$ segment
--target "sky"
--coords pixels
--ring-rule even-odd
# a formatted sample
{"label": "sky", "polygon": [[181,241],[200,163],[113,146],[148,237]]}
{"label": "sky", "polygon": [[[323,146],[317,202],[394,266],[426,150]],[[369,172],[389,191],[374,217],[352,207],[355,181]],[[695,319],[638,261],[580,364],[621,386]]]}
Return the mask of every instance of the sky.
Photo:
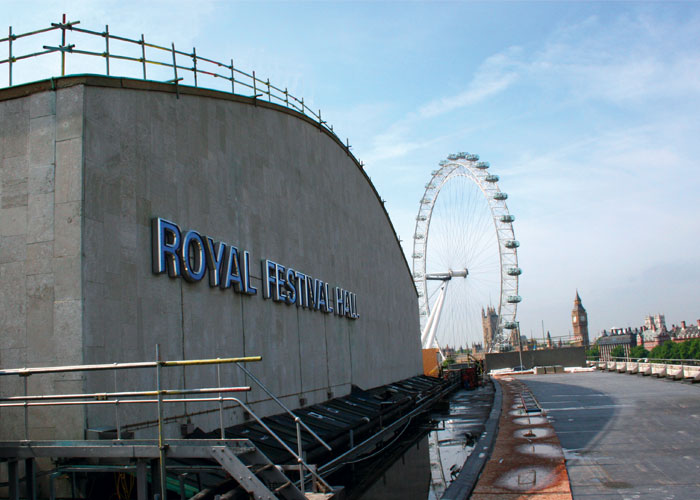
{"label": "sky", "polygon": [[[519,319],[522,333],[541,338],[543,327],[555,336],[569,334],[574,297],[577,289],[588,312],[591,338],[612,327],[641,326],[646,314],[663,313],[669,325],[700,318],[700,211],[698,207],[700,188],[700,2],[500,2],[434,1],[274,2],[200,1],[0,1],[0,33],[30,31],[60,20],[62,12],[85,27],[101,31],[108,23],[110,32],[184,48],[196,47],[198,54],[234,64],[282,87],[319,109],[341,138],[348,138],[355,156],[364,162],[409,256],[420,198],[439,161],[460,150],[478,154],[500,178],[500,189],[508,193],[521,267]],[[17,66],[16,78],[32,78],[31,70]],[[0,86],[7,86],[6,64],[0,67]]]}

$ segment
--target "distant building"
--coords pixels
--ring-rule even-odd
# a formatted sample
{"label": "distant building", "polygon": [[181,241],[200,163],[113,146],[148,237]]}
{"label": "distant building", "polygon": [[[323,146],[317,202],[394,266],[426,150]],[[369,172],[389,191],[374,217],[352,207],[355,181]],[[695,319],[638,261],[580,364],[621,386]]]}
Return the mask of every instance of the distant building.
{"label": "distant building", "polygon": [[630,328],[625,328],[623,329],[613,329],[609,334],[604,330],[602,336],[597,339],[596,343],[598,346],[601,360],[606,361],[611,359],[611,354],[612,350],[619,346],[623,347],[625,357],[629,357],[631,348],[637,346],[637,333]]}
{"label": "distant building", "polygon": [[661,314],[657,314],[653,316],[649,315],[645,317],[645,329],[653,331],[666,330],[665,315]]}
{"label": "distant building", "polygon": [[662,344],[671,338],[667,330],[665,322],[665,316],[662,314],[658,314],[654,315],[647,315],[644,320],[643,342],[642,344],[645,349],[650,350],[657,346]]}
{"label": "distant building", "polygon": [[700,338],[700,319],[698,319],[695,325],[686,326],[686,321],[681,321],[680,327],[673,327],[669,333],[674,341],[683,341],[695,338]]}
{"label": "distant building", "polygon": [[[679,326],[673,325],[668,330],[663,323],[663,329],[643,331],[644,340],[643,344],[645,349],[650,350],[659,345],[669,340],[676,342],[682,342],[696,338],[700,338],[700,320],[697,320],[696,325],[687,325],[686,321],[682,321]],[[645,325],[646,327],[646,318]]]}
{"label": "distant building", "polygon": [[572,313],[572,320],[574,339],[574,345],[583,346],[589,346],[588,324],[586,311],[582,304],[580,297],[577,290]]}
{"label": "distant building", "polygon": [[490,351],[493,344],[498,333],[498,327],[499,317],[494,307],[488,306],[485,312],[482,306],[481,316],[482,314],[483,345],[486,352]]}

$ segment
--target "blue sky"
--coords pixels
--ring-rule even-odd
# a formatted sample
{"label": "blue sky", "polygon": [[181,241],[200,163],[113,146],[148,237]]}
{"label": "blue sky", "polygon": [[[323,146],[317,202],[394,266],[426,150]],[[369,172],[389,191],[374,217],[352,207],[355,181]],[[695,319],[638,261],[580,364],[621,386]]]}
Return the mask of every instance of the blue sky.
{"label": "blue sky", "polygon": [[508,193],[522,267],[520,321],[523,334],[541,336],[541,324],[554,335],[568,334],[574,295],[577,288],[589,313],[592,337],[604,328],[642,325],[645,313],[665,313],[668,324],[700,319],[699,295],[700,275],[700,172],[700,4],[693,2],[351,2],[41,2],[0,0],[2,28],[22,32],[57,21],[63,11],[89,28],[102,29],[108,23],[112,32],[180,47],[197,47],[198,54],[225,61],[233,58],[237,66],[250,70],[314,104],[342,138],[349,138],[356,156],[364,161],[402,240],[411,245],[418,204],[431,171],[450,152],[467,151],[479,154],[501,178],[500,188]]}

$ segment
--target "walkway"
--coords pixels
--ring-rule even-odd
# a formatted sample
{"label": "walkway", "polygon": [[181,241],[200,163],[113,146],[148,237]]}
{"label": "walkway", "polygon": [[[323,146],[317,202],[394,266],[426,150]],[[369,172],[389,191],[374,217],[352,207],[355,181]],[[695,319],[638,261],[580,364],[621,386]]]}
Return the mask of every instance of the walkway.
{"label": "walkway", "polygon": [[595,499],[639,499],[643,500],[674,499],[700,499],[700,386],[647,377],[600,372],[584,373],[523,376],[517,378],[528,386],[545,411],[557,434],[564,452],[574,500]]}

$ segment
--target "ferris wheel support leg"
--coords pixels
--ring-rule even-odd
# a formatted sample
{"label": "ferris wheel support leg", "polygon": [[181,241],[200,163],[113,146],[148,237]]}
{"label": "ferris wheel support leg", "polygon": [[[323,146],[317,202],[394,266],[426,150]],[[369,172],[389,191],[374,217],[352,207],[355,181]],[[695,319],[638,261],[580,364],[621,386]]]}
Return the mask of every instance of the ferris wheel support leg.
{"label": "ferris wheel support leg", "polygon": [[439,296],[429,322],[430,329],[427,324],[423,337],[423,349],[431,348],[434,342],[436,333],[444,303],[449,281],[445,281],[445,282]]}

